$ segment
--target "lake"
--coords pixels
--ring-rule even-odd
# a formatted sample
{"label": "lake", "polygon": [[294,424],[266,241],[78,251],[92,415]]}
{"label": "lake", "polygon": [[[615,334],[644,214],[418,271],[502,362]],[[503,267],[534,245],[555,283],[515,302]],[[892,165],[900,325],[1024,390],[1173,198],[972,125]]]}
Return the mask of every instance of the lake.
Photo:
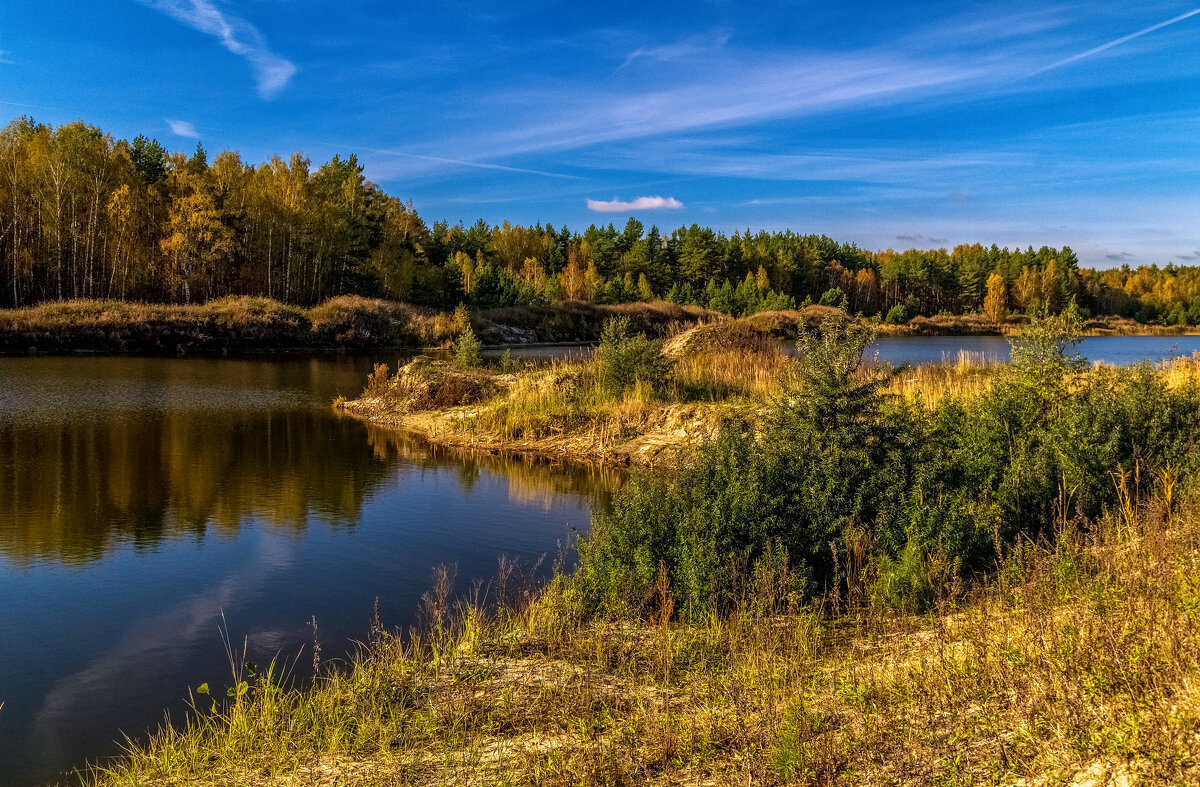
{"label": "lake", "polygon": [[0,700],[0,784],[25,784],[54,780],[65,769],[114,753],[119,730],[136,735],[162,721],[164,709],[181,718],[188,687],[226,682],[229,671],[218,629],[222,618],[237,646],[246,640],[250,659],[262,665],[277,655],[292,661],[305,649],[293,673],[302,680],[311,674],[312,617],[326,659],[367,638],[375,597],[387,626],[411,625],[436,564],[457,564],[460,590],[495,574],[501,553],[532,562],[545,553],[542,576],[572,537],[571,525],[586,529],[591,507],[601,501],[614,480],[601,472],[498,457],[474,457],[430,449],[412,438],[337,415],[329,406],[334,395],[358,392],[373,363],[396,355],[281,357],[230,360],[72,357],[0,359]]}
{"label": "lake", "polygon": [[[292,674],[302,682],[311,674],[312,617],[325,657],[337,656],[367,637],[376,597],[388,628],[412,625],[436,564],[456,564],[459,590],[494,576],[501,553],[532,563],[544,554],[540,577],[621,479],[596,469],[432,449],[417,439],[340,416],[329,405],[336,394],[356,395],[375,362],[397,363],[395,351],[357,355],[283,355],[227,359],[100,357],[0,358],[0,743],[0,784],[66,782],[63,771],[115,753],[121,731],[137,736],[162,721],[164,710],[181,719],[189,686],[223,685],[229,672],[219,625],[261,665],[277,656],[295,664]],[[960,349],[1006,359],[1008,343],[1000,337],[884,338],[876,344],[880,358],[918,363],[954,358]],[[1093,360],[1122,364],[1200,351],[1200,337],[1107,337],[1086,339],[1078,349]],[[541,358],[585,355],[581,348],[532,348],[515,354]]]}

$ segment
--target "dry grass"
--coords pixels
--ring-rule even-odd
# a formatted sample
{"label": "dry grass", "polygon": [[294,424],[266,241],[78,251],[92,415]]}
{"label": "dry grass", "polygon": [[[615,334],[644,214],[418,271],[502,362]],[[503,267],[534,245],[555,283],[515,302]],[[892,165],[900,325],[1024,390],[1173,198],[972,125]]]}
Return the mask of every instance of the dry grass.
{"label": "dry grass", "polygon": [[0,310],[0,352],[54,352],[80,350],[111,352],[165,352],[400,346],[443,346],[460,330],[452,315],[419,309],[408,305],[344,295],[307,309],[264,298],[241,296],[192,305],[143,304],[118,301],[84,300],[48,303],[20,309]]}
{"label": "dry grass", "polygon": [[514,375],[497,375],[476,369],[465,376],[492,381],[495,397],[450,395],[415,397],[410,390],[413,374],[405,373],[393,379],[375,375],[360,401],[343,404],[349,412],[383,423],[399,424],[423,430],[429,437],[445,444],[485,446],[617,461],[658,462],[662,453],[686,450],[714,433],[722,420],[734,414],[748,415],[779,391],[794,372],[795,362],[775,339],[731,321],[721,321],[675,334],[665,345],[666,354],[675,362],[669,383],[657,390],[641,382],[621,392],[606,384],[597,361],[555,361],[532,367]]}
{"label": "dry grass", "polygon": [[935,364],[926,364],[908,368],[900,372],[889,383],[885,392],[912,400],[920,399],[931,410],[947,400],[960,401],[977,397],[987,392],[1009,365],[983,355],[960,351],[954,361]]}
{"label": "dry grass", "polygon": [[[453,606],[444,575],[425,599],[423,634],[405,641],[373,631],[371,644],[347,670],[323,671],[313,690],[296,692],[259,679],[242,700],[201,716],[183,733],[165,731],[120,762],[88,776],[95,785],[476,784],[569,785],[592,784],[1022,785],[1193,784],[1200,778],[1200,526],[1195,508],[1159,492],[1152,500],[1133,501],[1100,522],[1060,522],[1058,544],[1025,544],[998,557],[995,577],[968,590],[946,580],[933,611],[918,617],[892,612],[859,595],[851,606],[833,602],[791,610],[776,576],[747,577],[745,599],[736,612],[688,626],[670,620],[671,598],[664,584],[654,592],[655,620],[586,620],[577,615],[567,579],[560,578],[538,595],[506,564],[489,591],[500,607]],[[943,566],[927,564],[931,580],[948,578]]]}
{"label": "dry grass", "polygon": [[1157,365],[1169,388],[1176,389],[1191,387],[1200,387],[1200,353],[1195,353],[1191,356],[1174,359]]}
{"label": "dry grass", "polygon": [[711,401],[733,398],[764,399],[781,393],[784,387],[795,378],[796,362],[785,350],[780,341],[743,320],[702,325],[673,337],[664,345],[664,353],[676,359],[674,374],[678,396]]}
{"label": "dry grass", "polygon": [[419,356],[398,371],[394,377],[389,377],[387,364],[376,364],[364,392],[364,398],[379,402],[385,407],[400,412],[418,412],[470,405],[490,399],[499,389],[497,377],[481,369],[459,369],[445,363],[435,361],[425,356]]}

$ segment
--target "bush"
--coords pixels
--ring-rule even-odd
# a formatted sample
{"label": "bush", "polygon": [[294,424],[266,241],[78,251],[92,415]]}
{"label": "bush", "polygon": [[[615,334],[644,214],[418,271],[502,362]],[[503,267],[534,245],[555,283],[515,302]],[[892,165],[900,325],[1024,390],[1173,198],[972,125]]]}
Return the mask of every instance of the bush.
{"label": "bush", "polygon": [[898,304],[890,308],[885,317],[885,323],[892,325],[899,325],[907,322],[909,318],[907,310],[903,304]]}
{"label": "bush", "polygon": [[469,322],[454,344],[453,352],[455,364],[461,368],[473,368],[480,365],[480,344]]}
{"label": "bush", "polygon": [[673,362],[662,354],[662,342],[647,338],[644,334],[631,332],[629,317],[622,316],[607,320],[604,325],[600,344],[596,352],[597,371],[601,384],[612,393],[619,395],[631,389],[639,382],[656,392],[663,392],[670,381]]}
{"label": "bush", "polygon": [[520,367],[520,363],[514,358],[510,348],[506,348],[504,352],[497,362],[497,369],[500,373],[507,374],[515,373]]}
{"label": "bush", "polygon": [[787,554],[792,570],[791,591],[813,595],[834,582],[834,552],[845,552],[845,530],[900,515],[904,474],[902,460],[895,452],[903,430],[883,414],[881,387],[890,372],[859,373],[860,360],[874,333],[858,324],[828,319],[816,332],[806,332],[800,341],[804,359],[800,383],[778,402],[758,435],[739,422],[726,425],[668,487],[656,479],[637,479],[618,497],[613,510],[594,519],[592,540],[582,548],[581,585],[584,597],[596,608],[635,601],[648,593],[660,562],[667,567],[682,614],[693,618],[731,605],[758,564],[772,555]]}
{"label": "bush", "polygon": [[826,291],[821,297],[819,301],[819,305],[837,308],[845,308],[848,299],[844,291],[839,287],[835,287]]}

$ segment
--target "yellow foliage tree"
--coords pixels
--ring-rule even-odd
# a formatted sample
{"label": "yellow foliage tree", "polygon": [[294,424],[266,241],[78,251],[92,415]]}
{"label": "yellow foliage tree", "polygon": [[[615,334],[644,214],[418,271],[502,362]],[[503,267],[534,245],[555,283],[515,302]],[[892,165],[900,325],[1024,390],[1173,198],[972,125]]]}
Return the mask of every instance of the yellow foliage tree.
{"label": "yellow foliage tree", "polygon": [[987,316],[998,322],[1003,320],[1007,313],[1007,289],[1003,277],[998,273],[993,272],[987,282],[987,291],[984,302],[984,311]]}

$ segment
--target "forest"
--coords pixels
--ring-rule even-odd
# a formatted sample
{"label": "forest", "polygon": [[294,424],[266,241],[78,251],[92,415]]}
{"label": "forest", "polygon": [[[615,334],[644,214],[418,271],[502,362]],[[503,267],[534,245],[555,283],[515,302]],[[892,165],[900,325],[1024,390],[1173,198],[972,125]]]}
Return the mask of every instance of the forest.
{"label": "forest", "polygon": [[263,296],[305,307],[342,294],[370,296],[447,309],[463,303],[475,309],[554,303],[564,300],[610,303],[664,299],[739,315],[818,302],[898,323],[920,315],[983,313],[998,320],[1015,313],[1057,313],[1068,307],[1089,315],[1117,315],[1173,325],[1200,324],[1200,268],[1171,264],[1097,270],[1082,268],[1070,247],[1010,249],[971,243],[948,249],[870,251],[820,235],[745,230],[728,235],[695,224],[665,232],[631,217],[623,228],[591,225],[582,232],[546,225],[426,223],[411,205],[366,179],[356,156],[336,157],[316,167],[300,152],[254,166],[230,150],[211,157],[199,143],[192,154],[169,151],[154,138],[118,139],[83,121],[53,127],[21,116],[0,132],[0,308],[72,299],[93,298],[169,303],[199,303],[231,295]]}

